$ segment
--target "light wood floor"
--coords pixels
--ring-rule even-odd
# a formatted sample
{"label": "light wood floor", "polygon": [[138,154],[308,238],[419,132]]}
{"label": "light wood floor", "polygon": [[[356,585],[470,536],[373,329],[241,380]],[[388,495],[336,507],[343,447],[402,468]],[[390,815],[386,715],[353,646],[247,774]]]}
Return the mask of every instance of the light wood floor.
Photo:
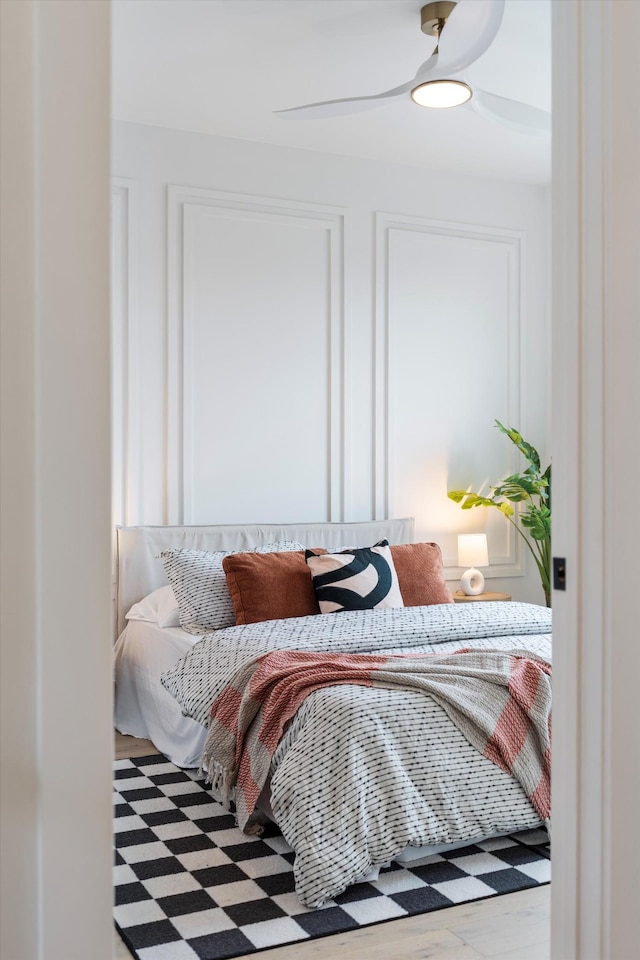
{"label": "light wood floor", "polygon": [[[254,960],[259,957],[265,960],[428,960],[549,960],[549,944],[550,885],[473,903],[460,905],[431,913],[384,923],[347,933],[263,951],[249,956]],[[116,733],[115,757],[124,758],[157,752],[150,742]],[[115,960],[130,960],[131,954],[116,934]]]}

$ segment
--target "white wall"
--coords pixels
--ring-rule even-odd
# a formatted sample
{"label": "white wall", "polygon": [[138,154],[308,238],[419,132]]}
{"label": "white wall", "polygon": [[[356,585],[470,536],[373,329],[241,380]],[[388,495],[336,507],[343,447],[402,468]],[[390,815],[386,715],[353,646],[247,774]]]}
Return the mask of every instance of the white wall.
{"label": "white wall", "polygon": [[449,578],[457,578],[455,533],[487,529],[489,537],[491,589],[506,589],[519,599],[543,602],[537,575],[505,518],[482,509],[465,514],[445,496],[448,489],[493,483],[519,465],[508,441],[493,426],[494,418],[517,427],[547,458],[549,337],[548,283],[549,195],[544,188],[427,174],[419,169],[117,122],[113,147],[114,270],[116,407],[114,511],[119,522],[144,523],[332,520],[415,515],[417,537],[440,542]]}

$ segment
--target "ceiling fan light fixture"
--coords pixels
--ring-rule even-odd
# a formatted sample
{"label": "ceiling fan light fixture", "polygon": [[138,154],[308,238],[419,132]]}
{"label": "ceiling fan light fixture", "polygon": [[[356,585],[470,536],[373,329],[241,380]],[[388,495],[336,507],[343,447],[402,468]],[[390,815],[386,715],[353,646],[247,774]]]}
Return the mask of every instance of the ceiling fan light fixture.
{"label": "ceiling fan light fixture", "polygon": [[449,108],[461,105],[469,101],[473,95],[471,87],[462,81],[446,79],[435,79],[418,84],[411,92],[411,98],[417,105],[437,109]]}

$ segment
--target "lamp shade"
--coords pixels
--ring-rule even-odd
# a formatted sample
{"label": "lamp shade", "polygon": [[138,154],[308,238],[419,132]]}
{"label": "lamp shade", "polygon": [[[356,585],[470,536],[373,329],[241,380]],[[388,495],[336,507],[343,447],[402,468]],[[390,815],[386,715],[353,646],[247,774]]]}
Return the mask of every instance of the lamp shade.
{"label": "lamp shade", "polygon": [[461,567],[485,567],[489,565],[488,554],[487,539],[486,534],[460,534],[458,537],[458,565]]}

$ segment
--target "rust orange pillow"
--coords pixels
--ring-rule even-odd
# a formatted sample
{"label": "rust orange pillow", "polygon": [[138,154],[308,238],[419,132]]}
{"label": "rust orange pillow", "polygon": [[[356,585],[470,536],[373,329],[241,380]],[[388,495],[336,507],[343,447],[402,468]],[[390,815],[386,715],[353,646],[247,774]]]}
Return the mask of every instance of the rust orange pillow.
{"label": "rust orange pillow", "polygon": [[441,550],[438,544],[429,542],[392,545],[390,548],[405,606],[427,605],[453,602],[452,594],[444,578]]}
{"label": "rust orange pillow", "polygon": [[[313,585],[310,569],[306,563],[304,551],[264,554],[236,553],[225,557],[222,562],[234,609],[237,624],[255,623],[267,620],[306,616],[320,613]],[[315,549],[315,553],[327,553],[321,549]]]}

